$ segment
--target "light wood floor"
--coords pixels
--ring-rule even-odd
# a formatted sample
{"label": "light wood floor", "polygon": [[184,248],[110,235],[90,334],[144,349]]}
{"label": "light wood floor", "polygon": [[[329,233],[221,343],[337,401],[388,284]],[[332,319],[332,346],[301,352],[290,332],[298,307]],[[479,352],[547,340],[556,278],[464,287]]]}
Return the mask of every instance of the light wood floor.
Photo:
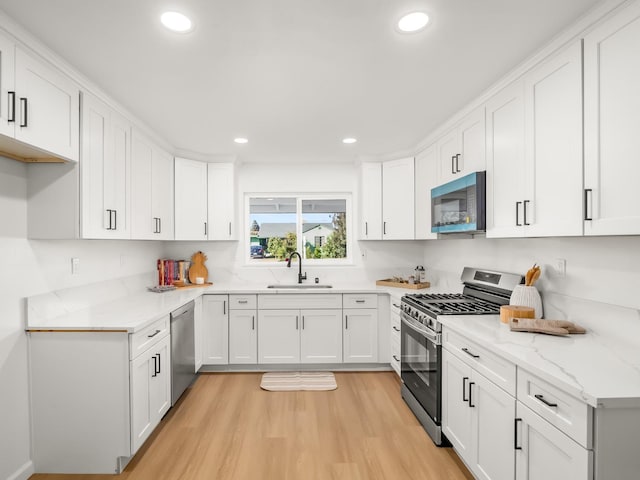
{"label": "light wood floor", "polygon": [[266,392],[259,388],[261,373],[228,373],[202,374],[194,385],[168,414],[154,433],[120,476],[102,475],[33,475],[31,480],[91,480],[109,478],[125,480],[201,480],[246,480],[370,480],[468,480],[473,478],[450,448],[436,448],[401,398],[399,382],[394,372],[373,372],[369,373],[336,373],[338,389],[330,392]]}

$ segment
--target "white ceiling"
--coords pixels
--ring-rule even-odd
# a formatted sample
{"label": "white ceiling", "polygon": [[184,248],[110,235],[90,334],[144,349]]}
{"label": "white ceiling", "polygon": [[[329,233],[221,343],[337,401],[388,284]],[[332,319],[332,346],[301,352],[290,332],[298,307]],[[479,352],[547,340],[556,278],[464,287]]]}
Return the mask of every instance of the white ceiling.
{"label": "white ceiling", "polygon": [[[352,161],[357,155],[386,155],[413,147],[427,134],[593,6],[598,0],[104,0],[0,0],[0,8],[135,114],[178,149],[206,154],[236,154],[244,162],[335,162]],[[411,35],[396,33],[394,23],[402,14],[415,9],[427,11],[433,20],[424,32]],[[168,33],[159,24],[159,14],[168,9],[179,10],[194,19],[195,31],[185,35]],[[238,136],[249,137],[249,145],[235,145],[232,139]],[[357,137],[359,143],[344,146],[340,140],[347,136]]]}

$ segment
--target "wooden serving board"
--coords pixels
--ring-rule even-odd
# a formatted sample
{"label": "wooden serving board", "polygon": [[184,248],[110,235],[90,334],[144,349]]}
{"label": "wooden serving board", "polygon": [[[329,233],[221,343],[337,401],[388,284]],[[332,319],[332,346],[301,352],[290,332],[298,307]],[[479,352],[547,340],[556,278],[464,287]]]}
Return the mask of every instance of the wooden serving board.
{"label": "wooden serving board", "polygon": [[204,263],[207,259],[206,255],[200,251],[192,255],[191,260],[191,265],[188,274],[189,280],[192,284],[196,285],[196,277],[202,277],[206,284],[208,276],[208,271]]}
{"label": "wooden serving board", "polygon": [[213,285],[213,283],[211,282],[206,282],[203,284],[192,284],[182,285],[180,286],[176,285],[176,288],[179,289],[183,289],[201,287],[205,287]]}
{"label": "wooden serving board", "polygon": [[393,281],[390,279],[385,279],[381,280],[377,280],[375,285],[400,288],[411,289],[416,289],[414,290],[429,288],[431,283],[428,282],[411,284],[407,283],[402,283]]}

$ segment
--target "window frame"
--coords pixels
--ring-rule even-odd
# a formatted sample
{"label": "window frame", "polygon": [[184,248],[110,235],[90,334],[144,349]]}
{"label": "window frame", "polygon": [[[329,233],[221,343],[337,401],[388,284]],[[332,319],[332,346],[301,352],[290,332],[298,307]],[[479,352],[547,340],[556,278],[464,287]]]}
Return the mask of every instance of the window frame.
{"label": "window frame", "polygon": [[[353,250],[354,246],[353,235],[354,235],[353,224],[352,194],[344,192],[330,193],[300,193],[254,192],[244,194],[244,216],[243,223],[244,227],[243,256],[245,265],[263,268],[271,268],[284,262],[265,262],[250,257],[250,246],[251,238],[250,231],[252,222],[250,218],[250,204],[252,198],[296,198],[296,234],[297,244],[296,249],[303,257],[304,265],[317,267],[328,266],[345,266],[354,264]],[[302,243],[303,239],[302,206],[303,201],[324,199],[329,200],[345,200],[346,228],[346,239],[347,257],[338,259],[312,259],[304,258],[305,252]]]}

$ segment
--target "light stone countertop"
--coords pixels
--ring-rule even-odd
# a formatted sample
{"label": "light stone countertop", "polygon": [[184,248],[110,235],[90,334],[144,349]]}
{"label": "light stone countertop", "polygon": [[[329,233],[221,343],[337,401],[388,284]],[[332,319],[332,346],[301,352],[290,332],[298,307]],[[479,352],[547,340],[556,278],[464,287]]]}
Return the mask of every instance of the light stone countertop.
{"label": "light stone countertop", "polygon": [[28,312],[26,329],[30,331],[39,330],[59,331],[80,330],[98,331],[119,330],[135,333],[190,301],[204,294],[270,294],[274,295],[289,294],[343,294],[347,293],[362,294],[369,293],[386,295],[391,290],[394,295],[400,295],[417,291],[377,286],[373,283],[369,284],[333,284],[332,288],[304,289],[284,289],[268,288],[264,285],[236,284],[215,284],[210,286],[179,289],[160,293],[150,292],[140,285],[124,285],[116,280],[108,282],[34,296],[27,299]]}
{"label": "light stone countertop", "polygon": [[524,332],[511,332],[508,325],[501,323],[498,315],[483,315],[481,316],[447,316],[438,318],[443,326],[462,335],[554,385],[594,407],[627,408],[640,408],[640,368],[637,363],[637,358],[633,353],[609,344],[597,335],[589,332],[583,335],[557,336]]}

